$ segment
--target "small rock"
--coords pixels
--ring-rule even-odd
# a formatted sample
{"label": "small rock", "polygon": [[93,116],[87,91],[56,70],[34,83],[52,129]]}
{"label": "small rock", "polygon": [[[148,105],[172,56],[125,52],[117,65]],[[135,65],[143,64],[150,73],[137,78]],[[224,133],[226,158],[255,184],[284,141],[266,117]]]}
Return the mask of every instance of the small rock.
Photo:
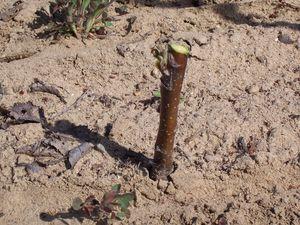
{"label": "small rock", "polygon": [[222,159],[219,155],[207,154],[204,156],[205,161],[210,162],[218,162],[222,161]]}
{"label": "small rock", "polygon": [[113,104],[111,97],[109,97],[109,96],[105,94],[101,96],[100,95],[99,100],[105,107],[110,108]]}
{"label": "small rock", "polygon": [[278,185],[276,185],[272,188],[272,192],[274,195],[283,193],[284,191],[284,189],[280,186]]}
{"label": "small rock", "polygon": [[105,147],[100,143],[96,145],[96,149],[102,152],[103,153],[107,153]]}
{"label": "small rock", "polygon": [[284,34],[280,31],[278,36],[278,40],[281,42],[285,44],[293,44],[294,42],[288,34]]}
{"label": "small rock", "polygon": [[270,209],[270,210],[273,214],[278,215],[282,213],[282,209],[279,207],[275,206]]}
{"label": "small rock", "polygon": [[208,38],[206,36],[199,34],[198,36],[194,37],[194,41],[200,46],[208,44]]}
{"label": "small rock", "polygon": [[137,190],[135,190],[135,195],[136,199],[134,203],[135,207],[139,207],[143,205],[143,201],[142,194]]}
{"label": "small rock", "polygon": [[24,5],[20,11],[14,18],[15,21],[19,22],[32,21],[32,20],[34,16],[36,11],[37,11],[38,7],[35,1],[27,1]]}
{"label": "small rock", "polygon": [[186,199],[186,195],[185,194],[182,190],[178,190],[175,194],[175,200],[180,203],[185,203]]}
{"label": "small rock", "polygon": [[22,168],[24,167],[15,167],[17,168],[13,168],[13,177],[12,179],[14,183],[16,183],[20,181],[26,174],[26,171]]}
{"label": "small rock", "polygon": [[124,57],[125,57],[125,53],[129,51],[129,47],[123,44],[118,44],[120,45],[117,45],[116,49],[119,55],[123,56]]}
{"label": "small rock", "polygon": [[164,180],[159,180],[157,186],[158,189],[164,191],[167,189],[168,185],[168,181]]}
{"label": "small rock", "polygon": [[29,164],[33,162],[33,158],[27,155],[21,154],[23,155],[20,155],[17,159],[17,163],[18,165],[25,164]]}
{"label": "small rock", "polygon": [[25,169],[28,174],[31,174],[38,173],[43,169],[42,167],[37,164],[39,163],[34,162],[30,164],[27,164],[25,168]]}
{"label": "small rock", "polygon": [[155,78],[159,78],[160,76],[160,72],[158,68],[154,68],[151,72],[151,76]]}
{"label": "small rock", "polygon": [[256,162],[260,165],[266,165],[268,162],[268,157],[266,153],[267,152],[258,152],[255,157]]}
{"label": "small rock", "polygon": [[[183,40],[187,41],[190,45],[194,46],[195,43],[200,46],[208,44],[209,40],[209,38],[205,35],[201,33],[197,32],[188,31],[184,31],[180,32],[180,31],[173,34],[173,39],[176,40]],[[190,20],[189,23],[191,22]]]}
{"label": "small rock", "polygon": [[261,207],[266,208],[268,208],[270,203],[268,202],[267,197],[262,197],[264,198],[261,198],[255,201],[255,203]]}
{"label": "small rock", "polygon": [[255,163],[250,156],[246,155],[245,154],[244,156],[237,158],[233,167],[234,169],[238,170],[242,170],[246,172],[254,168],[255,164]]}
{"label": "small rock", "polygon": [[157,201],[159,195],[159,191],[155,188],[142,186],[138,188],[140,189],[139,190],[141,194],[142,195],[148,199],[151,200]]}
{"label": "small rock", "polygon": [[221,139],[217,136],[213,134],[210,133],[208,137],[208,139],[210,143],[213,147],[214,148],[215,148],[219,147],[221,143]]}
{"label": "small rock", "polygon": [[174,195],[176,192],[176,190],[173,184],[174,183],[170,183],[167,188],[165,192],[167,193],[165,194]]}
{"label": "small rock", "polygon": [[255,94],[259,92],[260,90],[260,89],[257,85],[253,85],[249,87],[245,90],[250,94]]}
{"label": "small rock", "polygon": [[266,66],[267,64],[267,57],[262,55],[258,55],[260,56],[256,56],[256,59],[261,63]]}

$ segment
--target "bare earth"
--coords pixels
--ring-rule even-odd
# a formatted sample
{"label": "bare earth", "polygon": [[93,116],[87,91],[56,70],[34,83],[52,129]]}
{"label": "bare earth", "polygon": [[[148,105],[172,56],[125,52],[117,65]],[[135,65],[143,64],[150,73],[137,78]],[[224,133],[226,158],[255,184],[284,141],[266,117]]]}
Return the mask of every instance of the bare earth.
{"label": "bare earth", "polygon": [[[52,214],[68,211],[75,196],[85,198],[92,194],[99,198],[114,184],[121,183],[123,191],[136,191],[137,201],[131,208],[131,218],[115,224],[171,224],[198,225],[202,224],[233,225],[263,224],[292,225],[300,224],[300,42],[300,2],[296,0],[282,1],[290,4],[276,10],[277,0],[208,1],[206,5],[196,8],[187,2],[161,1],[151,6],[128,4],[129,14],[118,17],[114,10],[120,3],[114,3],[110,14],[118,19],[105,39],[90,39],[83,42],[72,37],[56,40],[39,36],[46,26],[38,26],[36,11],[43,7],[48,9],[48,0],[24,0],[23,8],[14,19],[7,22],[0,21],[0,58],[25,54],[24,58],[0,63],[0,106],[8,108],[19,102],[30,102],[43,108],[50,123],[62,134],[72,134],[76,140],[72,146],[84,141],[102,144],[105,150],[94,149],[82,158],[73,169],[67,170],[63,162],[49,166],[36,173],[27,173],[21,164],[33,162],[33,157],[14,153],[17,148],[39,141],[45,134],[39,122],[11,126],[5,130],[0,130],[0,225],[81,224],[77,219],[66,213],[63,219],[47,220],[40,213]],[[160,84],[160,74],[155,69],[155,60],[151,52],[156,41],[164,39],[177,39],[181,37],[189,41],[192,46],[192,50],[182,94],[183,99],[180,105],[175,152],[175,161],[178,165],[169,182],[158,182],[150,180],[147,170],[133,158],[143,155],[152,159],[159,119],[158,106],[160,100],[149,101]],[[34,78],[58,86],[67,103],[63,103],[54,95],[38,92],[32,93],[27,90]],[[256,145],[248,152],[242,152],[237,143],[238,137],[243,137],[247,145],[254,138]],[[50,118],[68,107],[86,90],[91,94],[84,97],[77,106],[54,118]],[[133,15],[137,17],[130,33],[126,35],[127,18]],[[0,13],[12,6],[13,0],[0,0]],[[278,39],[280,31],[291,39],[291,44]],[[92,220],[85,219],[82,224],[94,224]],[[108,137],[104,135],[111,124],[112,128]]]}

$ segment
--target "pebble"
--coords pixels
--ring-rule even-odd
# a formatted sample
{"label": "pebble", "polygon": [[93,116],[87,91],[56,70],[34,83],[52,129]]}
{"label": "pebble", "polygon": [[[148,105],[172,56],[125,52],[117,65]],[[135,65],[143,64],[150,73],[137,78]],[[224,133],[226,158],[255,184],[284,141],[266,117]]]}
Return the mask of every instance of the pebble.
{"label": "pebble", "polygon": [[157,186],[158,189],[164,191],[167,189],[168,185],[168,181],[164,180],[159,180]]}
{"label": "pebble", "polygon": [[139,207],[143,205],[143,203],[142,194],[137,190],[135,190],[135,194],[136,198],[135,204],[134,202],[135,207]]}
{"label": "pebble", "polygon": [[276,215],[280,215],[282,213],[282,209],[279,207],[275,206],[271,208],[270,211],[274,214]]}
{"label": "pebble", "polygon": [[141,194],[142,195],[148,199],[151,200],[157,201],[159,195],[159,191],[156,188],[150,187],[147,188],[143,186],[142,185],[139,189],[139,190]]}
{"label": "pebble", "polygon": [[26,172],[23,167],[15,167],[17,168],[13,168],[13,175],[12,179],[14,183],[16,183],[20,181],[26,174]]}
{"label": "pebble", "polygon": [[260,89],[257,85],[253,85],[246,89],[246,91],[250,94],[255,94],[259,92],[260,90]]}
{"label": "pebble", "polygon": [[186,199],[186,194],[182,191],[180,190],[176,192],[175,196],[175,200],[180,203],[185,203]]}
{"label": "pebble", "polygon": [[102,152],[102,153],[106,153],[106,151],[105,147],[100,143],[96,145],[96,149]]}
{"label": "pebble", "polygon": [[35,162],[34,163],[26,165],[25,169],[28,174],[30,174],[39,173],[43,168],[40,166]]}
{"label": "pebble", "polygon": [[261,63],[264,65],[267,65],[267,57],[262,55],[263,56],[259,55],[261,56],[257,56],[256,59]]}
{"label": "pebble", "polygon": [[218,162],[222,161],[222,157],[218,155],[208,154],[207,153],[204,157],[205,161],[210,162]]}
{"label": "pebble", "polygon": [[118,44],[120,45],[117,45],[116,49],[119,55],[123,56],[124,57],[125,57],[125,53],[129,51],[129,47],[123,44]]}
{"label": "pebble", "polygon": [[151,76],[155,78],[159,78],[160,76],[160,72],[158,68],[154,68],[151,72]]}
{"label": "pebble", "polygon": [[247,172],[249,170],[253,169],[255,165],[255,161],[249,156],[248,155],[244,155],[244,156],[238,158],[235,163],[233,167],[234,169],[238,170],[242,170]]}
{"label": "pebble", "polygon": [[176,190],[173,184],[174,183],[170,183],[167,188],[165,192],[167,193],[165,194],[174,195],[176,192]]}
{"label": "pebble", "polygon": [[285,44],[293,44],[294,42],[288,34],[284,34],[281,32],[279,32],[278,39],[279,41]]}
{"label": "pebble", "polygon": [[208,38],[206,36],[199,34],[198,36],[194,37],[194,41],[200,46],[208,44]]}
{"label": "pebble", "polygon": [[264,165],[267,164],[268,158],[267,154],[265,153],[267,152],[258,152],[255,157],[256,162],[260,165]]}
{"label": "pebble", "polygon": [[33,161],[32,157],[31,157],[27,155],[20,155],[17,159],[17,164],[29,164],[33,162]]}

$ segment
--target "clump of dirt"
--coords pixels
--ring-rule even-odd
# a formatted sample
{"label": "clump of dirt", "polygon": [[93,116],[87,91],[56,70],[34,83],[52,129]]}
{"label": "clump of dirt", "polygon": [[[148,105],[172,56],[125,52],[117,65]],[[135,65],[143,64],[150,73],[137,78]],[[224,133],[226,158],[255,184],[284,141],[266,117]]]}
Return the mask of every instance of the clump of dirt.
{"label": "clump of dirt", "polygon": [[[24,154],[16,154],[16,150],[42,140],[49,131],[40,123],[28,123],[14,124],[0,130],[0,199],[0,224],[47,224],[46,214],[54,215],[62,213],[48,224],[79,224],[76,216],[68,211],[75,197],[85,199],[92,194],[98,199],[115,184],[121,184],[124,193],[135,191],[137,202],[130,208],[131,216],[119,224],[295,224],[299,224],[300,196],[299,190],[300,142],[299,69],[300,61],[299,38],[300,24],[299,15],[300,3],[294,0],[276,1],[241,0],[237,1],[203,1],[199,7],[192,7],[192,1],[147,1],[127,4],[127,14],[120,15],[113,10],[122,3],[113,3],[110,14],[115,18],[104,39],[89,39],[82,41],[72,37],[56,39],[40,35],[45,30],[46,22],[39,17],[39,9],[48,7],[48,0],[22,0],[22,7],[4,20],[0,18],[0,106],[8,110],[16,104],[29,102],[38,108],[42,108],[49,127],[58,135],[68,139],[67,151],[86,142],[91,143],[92,149],[87,152],[69,169],[63,160],[51,165],[27,168],[37,159]],[[180,105],[174,156],[177,168],[169,181],[154,181],[150,179],[146,165],[152,159],[159,119],[158,106],[159,100],[152,94],[159,89],[160,79],[151,50],[156,43],[179,38],[186,40],[192,47]],[[63,96],[63,101],[51,92],[32,92],[29,87],[37,80],[58,90]],[[0,15],[13,8],[13,2],[4,0],[0,4]],[[0,110],[0,124],[7,120]],[[131,18],[136,18],[128,31],[128,23]],[[93,224],[92,220],[84,220],[82,224]]]}

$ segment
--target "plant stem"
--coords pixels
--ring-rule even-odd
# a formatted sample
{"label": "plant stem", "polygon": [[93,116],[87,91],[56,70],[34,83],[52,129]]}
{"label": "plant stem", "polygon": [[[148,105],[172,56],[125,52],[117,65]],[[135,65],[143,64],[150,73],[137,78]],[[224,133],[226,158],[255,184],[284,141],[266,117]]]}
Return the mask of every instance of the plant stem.
{"label": "plant stem", "polygon": [[156,180],[157,179],[167,179],[167,177],[173,170],[173,149],[174,143],[175,133],[177,122],[178,107],[180,100],[180,95],[186,67],[189,50],[185,47],[181,45],[177,44],[170,44],[168,48],[166,73],[162,71],[161,84],[161,96],[160,119],[159,129],[155,146],[154,162],[154,166],[152,171],[152,178]]}
{"label": "plant stem", "polygon": [[97,8],[93,13],[88,19],[85,28],[86,26],[85,30],[85,33],[88,34],[93,27],[94,24],[96,19],[115,1],[116,0],[111,0],[106,3],[103,3],[99,4]]}

